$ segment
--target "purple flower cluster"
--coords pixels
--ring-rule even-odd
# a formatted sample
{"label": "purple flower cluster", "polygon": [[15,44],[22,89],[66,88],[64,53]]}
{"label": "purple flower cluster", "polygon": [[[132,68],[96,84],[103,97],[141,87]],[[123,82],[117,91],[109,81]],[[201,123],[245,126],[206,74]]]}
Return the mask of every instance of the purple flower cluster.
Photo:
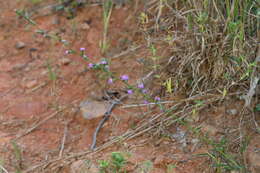
{"label": "purple flower cluster", "polygon": [[89,63],[88,66],[89,68],[93,68],[94,66],[94,64],[93,63]]}
{"label": "purple flower cluster", "polygon": [[139,83],[137,87],[141,89],[145,88],[144,87],[144,84],[143,83]]}
{"label": "purple flower cluster", "polygon": [[105,60],[103,60],[99,63],[105,65],[107,64],[107,61]]}
{"label": "purple flower cluster", "polygon": [[159,96],[155,96],[154,100],[156,101],[160,101],[161,100]]}
{"label": "purple flower cluster", "polygon": [[145,99],[143,103],[145,104],[149,104],[150,103],[146,100]]}
{"label": "purple flower cluster", "polygon": [[130,89],[128,90],[127,91],[128,94],[133,94],[133,90]]}
{"label": "purple flower cluster", "polygon": [[123,75],[119,78],[123,81],[128,81],[129,80],[129,76],[127,75]]}
{"label": "purple flower cluster", "polygon": [[107,82],[109,83],[107,84],[112,84],[113,83],[113,79],[111,78],[109,78]]}

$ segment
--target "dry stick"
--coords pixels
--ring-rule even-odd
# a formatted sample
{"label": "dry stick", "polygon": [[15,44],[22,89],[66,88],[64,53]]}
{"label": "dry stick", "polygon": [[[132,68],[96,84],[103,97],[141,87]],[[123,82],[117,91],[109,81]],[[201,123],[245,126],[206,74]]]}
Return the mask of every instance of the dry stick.
{"label": "dry stick", "polygon": [[[121,106],[122,108],[126,108],[139,107],[151,105],[155,105],[159,103],[160,104],[164,104],[177,103],[181,103],[194,100],[205,99],[204,97],[206,97],[206,98],[210,96],[213,97],[215,97],[219,95],[211,94],[207,94],[209,95],[200,96],[202,95],[197,95],[190,97],[186,99],[175,100],[167,101],[155,102],[148,103],[146,104],[139,104],[141,103],[133,104],[129,104]],[[230,93],[232,94],[228,94],[231,95],[238,94],[236,93]]]}
{"label": "dry stick", "polygon": [[66,108],[62,108],[62,109],[55,112],[44,119],[29,129],[22,133],[16,136],[17,137],[13,140],[16,140],[30,133],[38,127],[43,124],[47,121],[54,117],[61,112],[68,108],[69,107],[64,107]]}
{"label": "dry stick", "polygon": [[143,46],[140,45],[132,48],[130,48],[125,51],[121,52],[118,54],[112,56],[111,59],[119,58],[120,57],[126,55],[131,52],[135,51]]}
{"label": "dry stick", "polygon": [[113,100],[110,106],[104,115],[104,117],[99,123],[93,135],[92,141],[91,150],[94,150],[96,145],[96,141],[97,135],[100,130],[104,124],[109,118],[111,114],[114,107],[118,104],[120,104],[120,103],[123,99],[127,97],[127,95],[122,96],[119,100]]}
{"label": "dry stick", "polygon": [[14,87],[10,89],[4,93],[0,94],[0,98],[3,98],[4,97],[13,91],[16,87]]}
{"label": "dry stick", "polygon": [[[24,173],[28,173],[40,168],[45,168],[51,164],[56,163],[60,161],[70,160],[70,159],[82,157],[88,155],[96,154],[96,153],[101,151],[117,142],[121,140],[128,140],[141,135],[147,131],[152,129],[151,126],[154,128],[154,127],[158,126],[158,123],[162,123],[161,122],[157,122],[152,125],[150,124],[157,119],[165,113],[169,113],[167,112],[162,112],[164,113],[157,114],[150,119],[149,122],[146,123],[139,127],[134,130],[127,132],[122,135],[121,136],[111,140],[99,147],[98,147],[93,151],[87,151],[76,153],[72,155],[65,157],[61,158],[57,158],[46,162],[41,163],[30,168],[24,171]],[[188,112],[182,116],[171,121],[171,123],[177,122],[179,120],[186,117],[191,112]],[[217,96],[217,97],[209,99],[209,101],[207,102],[211,103],[219,99],[222,99],[222,96]],[[162,120],[162,122],[165,122],[166,122],[172,119],[172,117],[167,117]],[[178,111],[180,112],[175,113],[176,116],[184,112],[184,110]],[[196,109],[200,109],[199,110],[203,108],[205,106],[200,106],[202,107]]]}
{"label": "dry stick", "polygon": [[62,140],[59,154],[59,157],[62,157],[63,152],[66,139],[68,131],[68,123],[66,123],[64,130],[64,134]]}
{"label": "dry stick", "polygon": [[9,173],[8,172],[1,164],[0,167],[5,173]]}
{"label": "dry stick", "polygon": [[253,70],[250,83],[250,87],[248,92],[247,95],[244,96],[245,102],[245,107],[249,107],[251,103],[252,97],[256,94],[256,90],[258,83],[260,80],[260,66],[259,68],[260,62],[260,43],[258,43],[257,51],[255,61],[256,65]]}

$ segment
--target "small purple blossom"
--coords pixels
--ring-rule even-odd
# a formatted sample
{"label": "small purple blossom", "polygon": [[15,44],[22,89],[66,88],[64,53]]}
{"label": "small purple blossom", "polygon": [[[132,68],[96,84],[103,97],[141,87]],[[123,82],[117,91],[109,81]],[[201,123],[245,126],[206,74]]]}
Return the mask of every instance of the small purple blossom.
{"label": "small purple blossom", "polygon": [[70,52],[71,51],[67,50],[66,49],[65,54],[69,54]]}
{"label": "small purple blossom", "polygon": [[128,75],[123,75],[119,78],[121,78],[121,80],[125,81],[129,80],[129,79]]}
{"label": "small purple blossom", "polygon": [[143,89],[142,92],[143,93],[145,93],[143,94],[147,93],[147,89]]}
{"label": "small purple blossom", "polygon": [[144,87],[144,84],[143,83],[139,83],[137,87],[141,89],[145,88]]}
{"label": "small purple blossom", "polygon": [[105,60],[103,60],[99,63],[104,65],[107,64],[107,61]]}
{"label": "small purple blossom", "polygon": [[82,47],[81,49],[80,47],[80,51],[85,51],[85,48]]}
{"label": "small purple blossom", "polygon": [[154,100],[155,98],[155,101],[160,101],[161,100],[159,96],[155,96]]}
{"label": "small purple blossom", "polygon": [[128,95],[129,94],[133,94],[133,92],[130,88],[129,90],[127,90]]}
{"label": "small purple blossom", "polygon": [[94,66],[94,64],[93,63],[89,63],[88,66],[89,68],[93,68]]}
{"label": "small purple blossom", "polygon": [[143,103],[145,104],[147,104],[150,103],[146,100],[145,99]]}
{"label": "small purple blossom", "polygon": [[113,83],[113,79],[111,78],[108,79],[108,84],[112,84]]}

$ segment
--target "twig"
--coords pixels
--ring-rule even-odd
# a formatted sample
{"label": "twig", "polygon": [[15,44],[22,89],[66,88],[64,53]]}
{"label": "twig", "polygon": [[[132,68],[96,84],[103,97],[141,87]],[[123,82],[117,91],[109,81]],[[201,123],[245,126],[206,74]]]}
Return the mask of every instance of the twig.
{"label": "twig", "polygon": [[[145,123],[133,130],[128,131],[120,136],[116,137],[105,143],[101,146],[98,147],[93,151],[90,150],[77,153],[67,156],[50,160],[45,162],[39,163],[39,164],[25,170],[24,173],[35,172],[35,170],[40,168],[44,169],[49,166],[53,166],[61,161],[66,161],[67,165],[69,162],[67,161],[72,160],[76,158],[80,158],[93,155],[122,140],[126,141],[138,136],[139,136],[152,129],[159,125],[160,123],[169,122],[170,120],[170,124],[174,123],[184,118],[190,114],[192,112],[188,111],[187,113],[184,113],[185,110],[182,109],[182,110],[175,113],[173,114],[176,116],[183,114],[182,116],[175,118],[177,119],[172,119],[172,117],[165,117],[160,121],[157,119],[161,117],[166,113],[168,112],[164,112],[157,114],[153,115],[150,119],[145,122]],[[208,100],[207,99],[207,104],[196,109],[202,110],[201,109],[205,108],[205,106],[220,99],[222,99],[222,96],[217,96]],[[175,110],[174,106],[173,108],[172,106],[171,111]],[[192,105],[191,107],[188,109],[192,109]]]}
{"label": "twig", "polygon": [[[197,100],[206,99],[210,97],[218,97],[219,95],[212,94],[200,95],[201,94],[197,95],[184,99],[176,100],[167,101],[155,102],[153,102],[145,104],[137,104],[139,103],[134,104],[130,104],[121,106],[123,108],[127,108],[138,107],[145,106],[154,105],[163,104],[178,103],[186,102],[191,101]],[[238,94],[237,92],[235,93],[231,93],[228,95],[234,95]]]}
{"label": "twig", "polygon": [[40,84],[33,88],[27,92],[25,93],[28,94],[37,90],[47,85],[49,83],[46,82],[44,82]]}
{"label": "twig", "polygon": [[155,102],[144,104],[137,104],[139,103],[135,104],[130,104],[121,106],[122,108],[126,108],[139,107],[153,105],[164,104],[175,103],[179,101],[162,101],[160,102]]}
{"label": "twig", "polygon": [[142,47],[142,45],[140,45],[133,48],[130,48],[125,51],[121,52],[120,53],[115,55],[110,58],[112,59],[117,58],[128,54],[129,53],[134,51]]}
{"label": "twig", "polygon": [[245,107],[249,107],[251,103],[252,97],[256,94],[256,90],[258,83],[260,80],[260,73],[259,75],[260,69],[259,67],[260,63],[260,43],[258,43],[257,52],[255,60],[256,65],[253,70],[250,83],[250,87],[248,92],[247,95],[244,96],[245,102]]}
{"label": "twig", "polygon": [[16,87],[14,87],[10,89],[4,93],[0,94],[0,98],[3,98],[4,97],[13,91]]}
{"label": "twig", "polygon": [[64,134],[62,140],[59,154],[59,157],[63,157],[62,156],[64,150],[64,147],[66,139],[68,132],[68,123],[66,123],[64,130]]}
{"label": "twig", "polygon": [[109,118],[112,112],[112,111],[117,104],[120,104],[121,101],[127,97],[127,95],[123,95],[120,99],[116,100],[113,100],[111,104],[106,113],[105,113],[103,118],[99,123],[93,135],[92,141],[91,150],[94,150],[96,145],[96,140],[98,133],[104,124]]}
{"label": "twig", "polygon": [[18,135],[17,136],[15,139],[16,140],[30,133],[38,127],[46,122],[57,115],[58,114],[68,108],[69,107],[64,107],[66,108],[63,108],[55,112],[44,119],[29,129],[22,133]]}
{"label": "twig", "polygon": [[9,173],[8,172],[1,164],[0,167],[5,173]]}

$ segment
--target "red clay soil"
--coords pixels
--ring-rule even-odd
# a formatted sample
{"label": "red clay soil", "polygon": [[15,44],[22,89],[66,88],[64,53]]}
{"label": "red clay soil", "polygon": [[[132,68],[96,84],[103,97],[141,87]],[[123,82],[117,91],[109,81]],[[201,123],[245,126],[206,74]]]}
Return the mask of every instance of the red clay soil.
{"label": "red clay soil", "polygon": [[[24,19],[16,15],[14,9],[33,7],[31,3],[12,0],[14,1],[0,1],[0,124],[0,165],[10,172],[29,169],[33,166],[48,160],[59,157],[63,137],[67,127],[65,146],[62,154],[65,155],[88,150],[92,141],[92,135],[100,119],[92,120],[84,120],[77,109],[80,102],[94,96],[99,95],[101,90],[105,88],[119,89],[123,84],[117,83],[109,86],[106,81],[99,78],[96,71],[86,70],[88,63],[78,55],[72,54],[66,55],[65,51],[71,49],[79,51],[81,47],[86,48],[86,53],[92,62],[99,62],[103,57],[100,51],[99,44],[103,34],[102,6],[95,6],[85,7],[77,12],[77,16],[69,21],[64,14],[53,14],[32,18],[38,25],[32,26]],[[153,161],[153,173],[166,172],[168,166],[168,173],[187,173],[210,172],[206,158],[202,157],[193,158],[192,154],[207,152],[207,147],[202,147],[197,150],[191,151],[196,145],[196,141],[183,148],[182,144],[168,137],[162,138],[153,134],[148,134],[109,148],[89,158],[94,163],[99,160],[109,157],[112,151],[119,151],[131,153],[128,159],[128,172],[141,172],[143,161]],[[133,35],[137,29],[136,22],[135,6],[126,6],[113,11],[109,28],[110,50],[111,55],[119,53],[129,48],[121,41],[126,39],[129,43],[138,41],[138,35]],[[98,137],[98,146],[107,141],[112,137],[124,133],[140,120],[139,109],[130,109],[116,108],[113,112],[111,119],[105,124]],[[121,57],[113,61],[112,69],[119,75],[128,74],[130,78],[130,83],[135,83],[143,74],[142,66],[136,59],[128,56],[127,58]],[[59,37],[49,38],[45,38],[35,30],[44,30],[50,35]],[[172,133],[179,131],[186,132],[189,129],[172,127]],[[57,76],[57,80],[50,80],[50,67]],[[59,172],[73,172],[68,165]],[[17,151],[16,147],[21,153],[21,159],[17,158]],[[58,38],[67,41],[69,45],[62,43]],[[43,120],[51,115],[51,118],[39,125]],[[173,169],[169,169],[169,165],[174,165]],[[52,172],[47,169],[41,172]],[[54,1],[45,1],[50,4]],[[222,110],[223,116],[226,110]],[[15,142],[10,142],[15,139]]]}

